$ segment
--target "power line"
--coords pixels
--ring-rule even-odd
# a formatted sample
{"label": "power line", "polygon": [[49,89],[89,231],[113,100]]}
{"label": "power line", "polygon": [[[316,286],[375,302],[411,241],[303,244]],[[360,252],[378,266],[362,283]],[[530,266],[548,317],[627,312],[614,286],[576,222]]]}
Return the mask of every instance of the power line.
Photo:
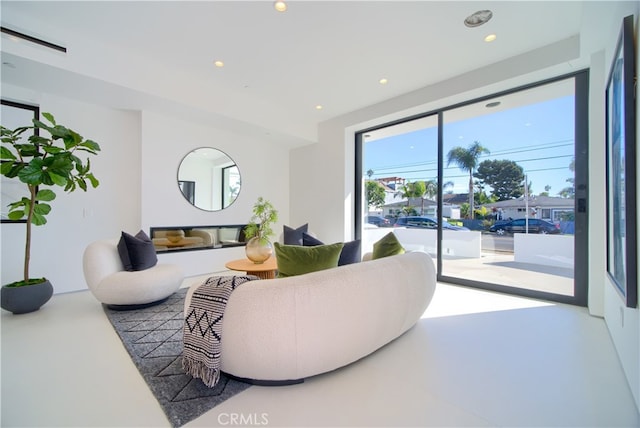
{"label": "power line", "polygon": [[[525,149],[508,149],[481,155],[480,158],[489,158],[494,157],[497,155],[503,155],[528,152],[562,147],[573,146],[575,140],[571,139],[562,140],[531,146]],[[418,162],[395,165],[367,168],[376,171],[386,171],[384,170],[425,165],[431,165],[436,163],[436,160],[429,160],[431,161]],[[574,156],[572,155],[566,155],[563,157]]]}
{"label": "power line", "polygon": [[[555,159],[562,158],[573,157],[573,155],[558,155],[560,156],[546,157],[538,158],[521,160],[515,161],[514,159],[514,162],[528,162],[544,160]],[[564,168],[569,169],[568,166],[567,167],[563,167],[560,169]]]}
{"label": "power line", "polygon": [[[429,168],[425,169],[421,169],[409,170],[397,169],[392,171],[380,172],[374,172],[373,176],[379,176],[396,175],[416,173],[421,173],[437,171],[437,168]],[[544,157],[537,158],[527,159],[515,161],[513,162],[522,162],[520,163],[528,162],[545,160],[558,159],[564,158],[573,157],[573,155],[560,155],[556,156]],[[449,166],[447,167],[443,167],[443,170],[447,170],[460,169],[456,166]],[[555,169],[570,169],[567,165],[566,167],[559,167]]]}

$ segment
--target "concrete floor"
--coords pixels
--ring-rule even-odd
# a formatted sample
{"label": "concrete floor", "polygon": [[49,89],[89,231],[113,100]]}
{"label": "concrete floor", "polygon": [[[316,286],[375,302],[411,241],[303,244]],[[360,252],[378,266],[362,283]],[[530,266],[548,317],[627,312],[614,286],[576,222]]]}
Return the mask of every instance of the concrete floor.
{"label": "concrete floor", "polygon": [[[444,427],[639,427],[640,418],[603,319],[588,316],[587,309],[452,286],[438,283],[434,300],[416,326],[398,339],[362,360],[336,371],[307,379],[303,384],[280,387],[251,387],[186,425],[193,427],[235,426],[241,419],[251,426],[288,427],[404,426]],[[3,311],[1,315],[1,426],[9,427],[162,427],[170,425],[106,318],[100,305],[88,291],[57,295],[38,312],[16,316]]]}
{"label": "concrete floor", "polygon": [[515,262],[513,254],[497,252],[483,252],[481,258],[472,259],[466,258],[450,259],[443,259],[443,274],[471,280],[488,282],[506,286],[546,292],[567,296],[574,296],[574,281],[572,269],[528,263]]}

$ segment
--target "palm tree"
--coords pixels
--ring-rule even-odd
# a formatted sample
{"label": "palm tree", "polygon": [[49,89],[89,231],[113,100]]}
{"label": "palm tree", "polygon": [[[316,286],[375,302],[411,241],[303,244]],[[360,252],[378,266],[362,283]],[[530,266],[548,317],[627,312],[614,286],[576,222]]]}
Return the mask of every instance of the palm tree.
{"label": "palm tree", "polygon": [[431,180],[428,180],[424,182],[425,186],[425,194],[428,198],[432,198],[436,196],[438,192],[438,184],[435,178]]}
{"label": "palm tree", "polygon": [[[438,183],[437,179],[433,179],[424,181],[425,187],[425,194],[424,194],[427,198],[432,199],[438,195]],[[449,181],[443,184],[443,190],[445,190],[449,187],[454,187],[454,181]]]}
{"label": "palm tree", "polygon": [[474,203],[473,180],[473,174],[478,164],[479,157],[484,153],[489,153],[489,150],[481,145],[479,141],[474,141],[467,149],[460,147],[455,147],[448,152],[447,157],[447,165],[454,163],[461,169],[469,172],[469,215],[472,220],[474,217]]}
{"label": "palm tree", "polygon": [[407,198],[407,208],[410,204],[411,198],[420,198],[422,201],[422,208],[421,213],[425,212],[424,211],[424,200],[423,198],[426,192],[425,182],[419,181],[414,182],[409,182],[406,184],[401,186],[398,192],[396,192],[395,196],[399,196],[403,198]]}

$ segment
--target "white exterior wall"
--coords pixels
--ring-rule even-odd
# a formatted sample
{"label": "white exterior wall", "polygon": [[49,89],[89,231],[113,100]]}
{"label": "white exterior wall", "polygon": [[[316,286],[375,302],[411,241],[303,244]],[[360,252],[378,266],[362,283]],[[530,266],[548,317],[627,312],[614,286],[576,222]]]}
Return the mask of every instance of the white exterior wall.
{"label": "white exterior wall", "polygon": [[[430,229],[408,228],[367,228],[363,231],[361,247],[362,249],[362,254],[373,251],[373,244],[387,234],[393,232],[401,244],[407,251],[416,250],[424,251],[434,256],[437,252],[436,240],[438,231]],[[470,258],[481,258],[481,233],[473,231],[461,231],[443,230],[444,237],[442,247],[443,254],[448,256]]]}
{"label": "white exterior wall", "polygon": [[574,240],[573,236],[565,235],[552,235],[530,234],[518,233],[514,235],[514,262],[538,264],[548,266],[553,266],[572,269],[574,266]]}

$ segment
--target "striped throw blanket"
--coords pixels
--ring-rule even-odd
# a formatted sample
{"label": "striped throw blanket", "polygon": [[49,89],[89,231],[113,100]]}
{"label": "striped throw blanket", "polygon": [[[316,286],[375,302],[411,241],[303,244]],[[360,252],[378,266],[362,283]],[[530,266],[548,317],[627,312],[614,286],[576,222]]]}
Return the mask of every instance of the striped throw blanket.
{"label": "striped throw blanket", "polygon": [[209,387],[215,386],[220,376],[220,366],[222,323],[227,302],[233,290],[240,284],[260,278],[248,275],[250,276],[218,276],[209,278],[194,291],[186,314],[183,335],[184,347],[182,365],[186,373],[196,378],[200,378]]}

